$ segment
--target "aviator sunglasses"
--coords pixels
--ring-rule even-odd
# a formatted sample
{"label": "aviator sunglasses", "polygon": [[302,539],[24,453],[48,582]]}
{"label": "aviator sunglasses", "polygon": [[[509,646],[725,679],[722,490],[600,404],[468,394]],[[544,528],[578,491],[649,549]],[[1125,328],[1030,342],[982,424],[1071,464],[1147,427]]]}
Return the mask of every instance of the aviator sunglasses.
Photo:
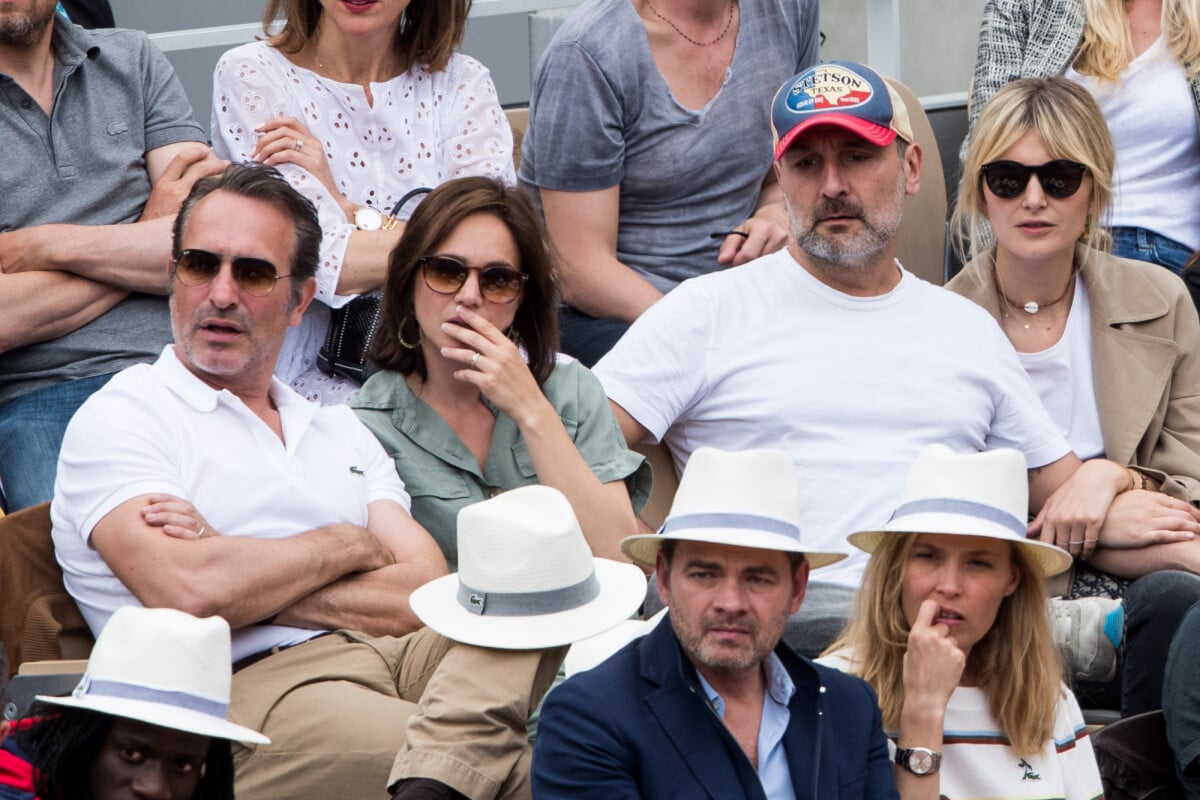
{"label": "aviator sunglasses", "polygon": [[1083,164],[1069,160],[1057,159],[1038,165],[1028,165],[1009,160],[991,162],[981,167],[983,178],[990,191],[998,198],[1009,200],[1019,197],[1025,190],[1032,175],[1037,175],[1043,192],[1053,199],[1066,199],[1078,191],[1087,167]]}
{"label": "aviator sunglasses", "polygon": [[420,258],[425,285],[433,292],[445,295],[454,294],[464,285],[471,270],[477,270],[480,292],[485,299],[495,303],[508,303],[514,301],[520,294],[528,275],[512,268],[498,265],[478,267],[472,267],[451,256],[429,255]]}
{"label": "aviator sunglasses", "polygon": [[[290,277],[290,275],[278,275],[275,266],[266,260],[252,257],[230,257],[233,277],[241,289],[252,295],[263,296],[270,294],[279,280]],[[198,249],[184,249],[174,261],[174,270],[176,278],[183,284],[190,287],[197,287],[210,281],[219,274],[225,255]]]}

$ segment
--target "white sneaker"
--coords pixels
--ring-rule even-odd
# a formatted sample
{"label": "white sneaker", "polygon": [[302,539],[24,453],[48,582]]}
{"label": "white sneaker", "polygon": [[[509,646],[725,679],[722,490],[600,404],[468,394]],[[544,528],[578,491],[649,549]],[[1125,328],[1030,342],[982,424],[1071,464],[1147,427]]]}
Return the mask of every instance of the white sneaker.
{"label": "white sneaker", "polygon": [[1062,655],[1064,663],[1073,679],[1101,682],[1107,682],[1115,678],[1117,670],[1117,651],[1122,641],[1124,630],[1124,610],[1121,600],[1102,597],[1086,597],[1072,600],[1052,597],[1049,601],[1053,638]]}

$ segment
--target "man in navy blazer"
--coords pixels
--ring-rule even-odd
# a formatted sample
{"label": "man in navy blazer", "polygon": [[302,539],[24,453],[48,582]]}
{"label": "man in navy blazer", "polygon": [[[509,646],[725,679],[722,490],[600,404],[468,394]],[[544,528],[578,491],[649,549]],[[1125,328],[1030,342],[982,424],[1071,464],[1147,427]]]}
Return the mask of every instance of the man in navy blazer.
{"label": "man in navy blazer", "polygon": [[839,560],[844,554],[807,548],[800,541],[798,483],[792,458],[778,449],[733,453],[701,447],[690,458],[670,513],[659,534],[627,537],[621,546],[640,565],[654,567],[669,621],[629,644],[594,669],[573,676],[546,698],[534,751],[533,788],[536,800],[595,798],[669,798],[843,800],[898,798],[875,694],[863,681],[802,659],[780,642],[785,621],[802,603],[809,570]]}

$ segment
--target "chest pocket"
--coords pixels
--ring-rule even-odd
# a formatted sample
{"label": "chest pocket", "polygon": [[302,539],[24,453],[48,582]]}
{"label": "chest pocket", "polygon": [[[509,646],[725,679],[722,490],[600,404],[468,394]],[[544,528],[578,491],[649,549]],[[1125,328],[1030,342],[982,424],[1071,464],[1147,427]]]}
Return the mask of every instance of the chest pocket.
{"label": "chest pocket", "polygon": [[440,463],[432,464],[428,463],[416,464],[397,453],[392,455],[397,471],[404,483],[407,491],[413,498],[424,497],[452,500],[468,498],[471,493],[467,478],[463,472],[451,466]]}

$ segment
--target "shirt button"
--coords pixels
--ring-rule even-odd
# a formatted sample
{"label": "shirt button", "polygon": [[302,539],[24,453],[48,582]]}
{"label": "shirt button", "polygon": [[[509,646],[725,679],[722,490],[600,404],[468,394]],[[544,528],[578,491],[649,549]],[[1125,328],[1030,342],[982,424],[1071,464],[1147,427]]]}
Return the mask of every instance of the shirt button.
{"label": "shirt button", "polygon": [[489,497],[494,498],[498,496],[503,493],[503,489],[499,487],[492,487],[489,492]]}

